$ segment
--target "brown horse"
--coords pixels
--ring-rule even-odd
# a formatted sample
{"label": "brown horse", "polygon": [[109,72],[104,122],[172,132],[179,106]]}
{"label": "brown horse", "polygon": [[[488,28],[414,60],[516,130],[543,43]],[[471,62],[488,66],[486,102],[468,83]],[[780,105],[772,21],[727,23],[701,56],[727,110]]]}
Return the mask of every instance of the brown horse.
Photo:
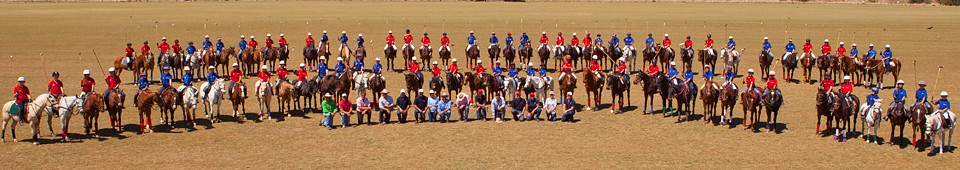
{"label": "brown horse", "polygon": [[884,75],[891,72],[894,78],[894,81],[899,80],[899,76],[901,68],[901,62],[897,59],[891,59],[892,64],[889,68],[885,67],[885,62],[881,59],[872,59],[868,60],[867,67],[869,77],[867,81],[873,84],[873,77],[876,76],[876,83],[878,87],[882,87],[883,79]]}
{"label": "brown horse", "polygon": [[[449,62],[449,61],[452,57],[451,56],[451,51],[447,49],[449,47],[442,46],[441,47],[438,53],[439,57],[441,61],[444,66],[448,66]],[[377,92],[379,91],[375,91],[373,92]]]}
{"label": "brown horse", "polygon": [[793,79],[794,72],[798,65],[798,61],[797,58],[796,53],[791,53],[788,55],[786,55],[785,60],[782,60],[782,69],[781,71],[783,79],[788,81]]}
{"label": "brown horse", "polygon": [[629,80],[623,80],[622,76],[618,74],[612,74],[608,73],[605,77],[606,89],[611,91],[611,112],[617,113],[621,112],[623,107],[624,93],[626,93],[627,104],[630,105],[630,82],[626,82]]}
{"label": "brown horse", "polygon": [[[153,128],[151,118],[151,114],[153,105],[160,100],[156,93],[148,90],[140,93],[140,94],[137,100],[138,108],[140,119],[140,133],[149,132],[153,133]],[[143,117],[146,116],[146,119]]]}
{"label": "brown horse", "polygon": [[[733,114],[733,110],[735,107],[738,95],[737,96],[736,84],[731,83],[721,88],[719,95],[720,104],[721,108],[721,115],[720,120],[723,124],[726,117],[726,123],[732,125]],[[746,122],[746,118],[744,118],[744,122]]]}
{"label": "brown horse", "polygon": [[292,101],[294,97],[293,91],[294,87],[293,85],[286,81],[281,81],[277,88],[278,93],[277,91],[278,109],[279,107],[278,112],[282,113],[286,113],[286,117],[290,117],[289,111],[291,106]]}
{"label": "brown horse", "polygon": [[603,90],[603,75],[597,75],[593,73],[588,71],[583,71],[583,78],[582,82],[584,83],[585,91],[587,95],[587,104],[585,108],[587,110],[591,110],[591,106],[599,105],[601,101],[601,94]]}
{"label": "brown horse", "polygon": [[767,78],[767,74],[770,70],[770,68],[774,59],[774,57],[769,53],[761,49],[759,57],[759,61],[761,69],[760,73],[762,79],[766,79]]}
{"label": "brown horse", "polygon": [[[636,84],[643,83],[642,88],[644,95],[644,108],[643,113],[653,113],[654,110],[656,110],[654,105],[655,101],[655,95],[659,93],[661,98],[662,104],[662,108],[661,110],[665,117],[668,116],[665,114],[671,110],[667,108],[667,103],[670,102],[668,98],[670,97],[669,88],[669,83],[666,76],[659,74],[655,76],[651,75],[647,73],[639,73],[633,83]],[[647,112],[648,105],[651,111]]]}
{"label": "brown horse", "polygon": [[[818,70],[820,77],[819,81],[821,81],[824,79],[823,77],[826,72],[829,72],[830,69],[832,69],[833,64],[832,60],[828,60],[828,58],[836,58],[832,55],[827,54],[829,55],[823,55],[819,56],[816,60]],[[837,74],[832,74],[835,75],[839,75]],[[832,80],[836,80],[838,79],[834,79]]]}
{"label": "brown horse", "polygon": [[367,55],[367,53],[365,49],[365,46],[359,46],[355,52],[353,53],[354,57],[355,57],[361,61],[363,61]]}
{"label": "brown horse", "polygon": [[711,122],[712,118],[716,116],[716,107],[719,97],[719,90],[716,89],[716,84],[711,81],[707,81],[700,90],[700,98],[703,102],[704,108],[704,112],[703,119],[705,124]]}
{"label": "brown horse", "polygon": [[98,120],[100,113],[104,111],[105,104],[103,104],[102,95],[97,93],[87,94],[83,107],[84,108],[82,114],[84,121],[85,134],[89,135],[91,131],[91,127],[96,134],[96,130],[99,129],[98,125],[99,121]]}
{"label": "brown horse", "polygon": [[[479,79],[478,75],[477,75],[472,72],[468,72],[464,73],[464,83],[470,88],[471,94],[473,94],[478,90],[482,89],[486,89],[486,85],[483,81],[479,80]],[[413,91],[408,88],[408,90]]]}
{"label": "brown horse", "polygon": [[830,69],[833,74],[832,79],[837,80],[842,80],[843,72],[843,67],[842,58],[844,58],[845,57],[841,55],[837,55],[832,58],[831,57],[830,65]]}
{"label": "brown horse", "polygon": [[[368,84],[369,87],[372,91],[373,99],[379,100],[381,96],[381,92],[385,89],[386,89],[386,82],[381,75],[375,75],[370,77]],[[373,106],[375,106],[375,108],[379,108],[379,102],[373,102]],[[414,92],[416,91],[410,91],[412,92],[410,93]]]}
{"label": "brown horse", "polygon": [[286,62],[289,58],[289,47],[284,47],[280,46],[282,47],[278,47],[278,59]]}
{"label": "brown horse", "polygon": [[653,60],[657,59],[658,55],[657,55],[659,50],[654,48],[643,48],[645,49],[641,52],[643,57],[643,61],[642,64],[645,65],[649,65],[646,63],[657,64],[653,62],[655,61]]}
{"label": "brown horse", "polygon": [[906,122],[910,119],[910,115],[908,114],[903,102],[896,102],[892,109],[888,110],[888,114],[884,116],[885,121],[887,118],[891,124],[891,133],[888,144],[894,144],[894,136],[896,127],[900,126],[900,138],[903,139],[903,133],[905,126]]}
{"label": "brown horse", "polygon": [[825,123],[827,128],[826,131],[829,131],[831,127],[831,123],[834,119],[833,115],[833,111],[838,107],[834,102],[829,102],[828,98],[831,98],[823,88],[818,90],[816,97],[817,104],[816,104],[818,120],[816,130],[816,134],[821,133],[820,128],[821,121],[822,117],[826,117],[827,119]]}
{"label": "brown horse", "polygon": [[[597,56],[597,60],[599,60],[600,61],[596,61],[601,65],[601,68],[605,68],[604,61],[602,60],[607,58],[607,54],[604,50],[604,49],[598,46],[595,46],[592,51],[592,54]],[[592,56],[587,56],[591,58],[591,62],[592,60]]]}
{"label": "brown horse", "polygon": [[329,48],[329,43],[323,43],[322,46],[317,49],[318,52],[317,53],[318,57],[323,57],[328,59],[324,61],[325,63],[323,64],[329,64],[326,62],[329,62],[331,57],[331,54]]}
{"label": "brown horse", "polygon": [[[154,68],[156,65],[155,60],[151,59],[154,57],[150,56],[140,55],[142,56],[138,56],[135,60],[139,60],[135,63],[140,63],[135,67],[137,70],[137,75],[142,74],[140,73],[145,73],[148,71],[150,72],[146,74],[148,75],[150,80],[153,80]],[[140,76],[134,76],[138,81],[139,77]]]}
{"label": "brown horse", "polygon": [[351,86],[354,84],[353,76],[354,70],[352,69],[346,69],[342,75],[337,79],[338,83],[337,94],[348,94],[348,98],[350,91],[355,86]]}
{"label": "brown horse", "polygon": [[420,58],[419,56],[419,58],[424,65],[431,62],[432,60],[432,49],[428,47],[426,47],[419,49]]}
{"label": "brown horse", "polygon": [[861,74],[861,70],[863,70],[862,65],[858,64],[856,60],[857,60],[856,57],[849,57],[845,55],[842,55],[842,62],[841,60],[842,66],[842,71],[845,76],[851,76],[851,81],[855,83],[854,84],[863,82],[863,74]]}
{"label": "brown horse", "polygon": [[686,68],[688,67],[692,68],[693,64],[693,57],[695,56],[694,51],[692,48],[681,48],[681,52],[682,68]]}
{"label": "brown horse", "polygon": [[847,130],[852,129],[851,127],[850,118],[858,111],[858,107],[860,103],[858,98],[854,95],[850,94],[852,95],[848,95],[849,100],[838,96],[834,101],[838,101],[837,104],[837,108],[833,114],[836,125],[836,129],[835,136],[839,136],[837,139],[841,141],[846,141]]}
{"label": "brown horse", "polygon": [[[515,60],[517,56],[516,51],[516,49],[512,46],[508,45],[502,50],[504,59],[508,62],[506,63],[514,63]],[[492,60],[495,61],[497,60]]]}
{"label": "brown horse", "polygon": [[527,45],[522,45],[519,50],[520,63],[530,63],[533,56],[533,50],[531,46]]}
{"label": "brown horse", "polygon": [[[659,47],[658,50],[658,60],[661,64],[660,68],[669,68],[669,63],[675,60],[675,53],[670,52],[674,50],[673,49],[669,47]],[[659,46],[661,45],[656,45]]]}
{"label": "brown horse", "polygon": [[219,58],[218,56],[219,61],[218,62],[220,63],[218,67],[222,68],[220,73],[223,74],[227,73],[231,66],[230,62],[230,58],[234,58],[238,55],[237,54],[234,48],[234,47],[228,47],[228,48],[221,51]]}
{"label": "brown horse", "polygon": [[[305,46],[302,53],[303,57],[303,63],[306,63],[304,64],[312,67],[313,66],[317,66],[319,57],[318,52],[315,47],[311,46]],[[395,56],[395,50],[394,52],[394,58]]]}
{"label": "brown horse", "polygon": [[715,54],[717,54],[716,50],[712,49],[702,49],[698,55],[698,61],[700,61],[704,67],[709,64],[709,65],[713,66],[712,68],[716,67],[717,55]]}
{"label": "brown horse", "polygon": [[[465,52],[467,60],[466,63],[469,68],[473,68],[480,56],[480,54],[479,47],[476,46],[472,46],[472,47],[465,49]],[[495,61],[491,61],[489,62],[493,62]]]}
{"label": "brown horse", "polygon": [[616,62],[619,58],[623,56],[623,54],[620,48],[617,46],[613,44],[609,44],[609,49],[608,47],[606,51],[607,53],[607,57],[609,57],[609,61],[610,65],[606,65],[609,70],[613,70],[613,66],[614,68],[616,64]]}
{"label": "brown horse", "polygon": [[254,73],[258,70],[260,66],[261,52],[257,50],[252,48],[248,48],[248,49],[242,51],[241,58],[240,56],[238,60],[242,62],[242,68],[243,72],[248,74],[250,73]]}
{"label": "brown horse", "polygon": [[[741,94],[741,104],[743,107],[743,115],[744,121],[743,125],[747,128],[755,128],[755,124],[759,122],[760,117],[760,113],[763,108],[761,104],[759,94],[754,92],[753,90],[749,90],[746,92]],[[748,118],[748,112],[751,113]],[[761,88],[760,91],[764,91]],[[744,88],[749,88],[748,86]]]}
{"label": "brown horse", "polygon": [[490,64],[490,68],[492,68],[495,66],[492,64],[496,63],[493,61],[497,61],[501,57],[500,54],[501,50],[499,45],[493,45],[487,49],[488,55],[490,59],[491,62],[489,62]]}
{"label": "brown horse", "polygon": [[774,131],[778,132],[776,126],[777,122],[778,124],[777,118],[779,114],[779,110],[783,103],[783,98],[782,94],[779,89],[768,89],[763,93],[765,93],[764,98],[762,101],[764,106],[767,110],[766,112],[767,116],[767,127],[768,131]]}
{"label": "brown horse", "polygon": [[279,49],[278,47],[274,47],[268,48],[264,47],[266,48],[262,48],[263,53],[261,63],[263,65],[267,65],[270,69],[271,71],[275,71],[276,63],[279,58]]}
{"label": "brown horse", "polygon": [[805,82],[809,82],[812,77],[812,70],[816,65],[816,63],[811,53],[804,53],[800,62],[803,68],[802,67],[803,72],[802,77],[803,77],[802,81]]}
{"label": "brown horse", "polygon": [[230,95],[230,99],[233,107],[234,112],[233,116],[239,121],[247,119],[243,114],[245,113],[245,106],[244,101],[247,97],[245,85],[241,82],[236,82],[234,86],[229,91]]}
{"label": "brown horse", "polygon": [[168,125],[173,126],[174,114],[176,105],[178,105],[177,102],[178,95],[173,87],[169,87],[158,93],[160,100],[156,102],[160,109],[161,119],[161,123]]}
{"label": "brown horse", "polygon": [[[538,55],[540,58],[540,65],[545,65],[547,64],[551,54],[550,55],[550,50],[548,47],[544,47],[542,48],[538,48]],[[530,62],[529,60],[528,62]]]}
{"label": "brown horse", "polygon": [[[923,143],[927,140],[927,136],[924,132],[925,130],[926,116],[932,112],[931,108],[927,107],[922,103],[918,103],[913,105],[910,109],[910,121],[911,125],[913,134],[912,140],[913,146],[917,149],[923,148]],[[920,134],[920,141],[918,144],[917,135],[918,131]]]}
{"label": "brown horse", "polygon": [[559,76],[560,94],[565,95],[569,92],[573,92],[577,87],[576,86],[576,81],[577,81],[572,72],[569,74],[565,74],[564,76],[560,77]]}
{"label": "brown horse", "polygon": [[105,98],[107,99],[105,102],[107,111],[109,116],[112,129],[118,132],[122,131],[122,123],[121,125],[122,117],[122,110],[124,109],[123,102],[123,95],[121,95],[122,91],[120,90],[114,90]]}

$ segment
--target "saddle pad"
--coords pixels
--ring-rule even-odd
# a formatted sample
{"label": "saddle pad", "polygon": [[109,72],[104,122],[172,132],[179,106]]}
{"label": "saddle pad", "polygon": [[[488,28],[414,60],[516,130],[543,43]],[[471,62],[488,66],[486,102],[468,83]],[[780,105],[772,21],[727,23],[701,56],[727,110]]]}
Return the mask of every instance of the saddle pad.
{"label": "saddle pad", "polygon": [[18,107],[15,103],[14,105],[11,105],[10,109],[9,107],[9,111],[8,114],[12,116],[19,116],[20,112],[20,107]]}
{"label": "saddle pad", "polygon": [[130,58],[126,57],[125,56],[122,60],[122,64],[125,65],[130,65]]}

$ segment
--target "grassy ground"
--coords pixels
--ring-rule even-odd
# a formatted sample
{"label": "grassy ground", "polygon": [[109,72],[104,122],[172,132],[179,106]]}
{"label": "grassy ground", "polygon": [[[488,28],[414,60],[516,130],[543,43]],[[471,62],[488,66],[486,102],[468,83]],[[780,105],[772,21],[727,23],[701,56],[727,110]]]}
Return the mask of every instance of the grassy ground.
{"label": "grassy ground", "polygon": [[[568,39],[570,33],[602,33],[606,40],[611,33],[654,33],[659,41],[663,33],[670,33],[678,45],[682,36],[691,35],[699,48],[705,34],[712,33],[720,43],[723,37],[734,36],[741,48],[747,48],[742,68],[758,68],[756,58],[763,36],[770,37],[779,56],[786,38],[802,39],[809,36],[817,46],[825,37],[834,42],[883,45],[889,43],[905,66],[901,75],[912,92],[916,80],[926,80],[933,95],[943,89],[958,94],[954,57],[948,52],[958,44],[960,9],[945,7],[924,7],[856,5],[637,3],[429,3],[305,2],[259,3],[234,2],[230,3],[174,3],[4,4],[0,9],[0,55],[13,57],[0,59],[0,79],[13,86],[15,77],[26,76],[35,95],[41,93],[51,71],[62,71],[68,94],[76,94],[81,69],[91,69],[99,82],[98,92],[104,89],[97,58],[106,70],[127,42],[155,41],[162,37],[200,42],[203,35],[223,36],[228,46],[234,46],[239,35],[256,35],[261,42],[266,33],[285,33],[294,47],[302,47],[305,33],[348,31],[352,40],[358,32],[365,34],[373,56],[381,56],[382,40],[388,30],[399,32],[409,27],[416,34],[427,31],[437,44],[440,31],[449,33],[458,49],[462,49],[467,31],[476,31],[482,41],[492,32],[548,32],[553,39],[556,31],[563,31]],[[174,130],[161,125],[158,133],[139,135],[129,132],[97,138],[81,137],[81,118],[74,118],[70,131],[72,137],[82,139],[68,142],[54,142],[47,131],[43,130],[44,145],[33,146],[26,142],[6,143],[0,146],[8,156],[0,157],[0,167],[73,168],[181,168],[189,166],[209,168],[288,168],[335,167],[476,169],[516,167],[527,169],[567,168],[572,169],[626,168],[751,168],[780,167],[793,169],[923,167],[954,164],[960,161],[954,153],[931,157],[908,146],[864,144],[859,138],[843,144],[815,133],[814,84],[781,84],[787,100],[780,118],[786,131],[779,134],[744,130],[740,127],[717,126],[699,122],[674,123],[675,118],[641,114],[636,107],[643,99],[633,96],[634,104],[623,114],[611,115],[607,104],[599,111],[578,113],[579,123],[569,124],[547,122],[533,123],[505,122],[364,126],[329,131],[317,125],[322,116],[315,114],[280,121],[208,124],[202,120],[199,130],[185,129],[182,122]],[[134,109],[126,109],[125,120],[131,130],[136,121]],[[388,88],[395,92],[402,86],[402,79],[390,77]],[[889,142],[889,123],[882,122],[880,135]],[[19,127],[20,139],[25,139],[28,129]],[[937,66],[945,66],[936,84]],[[905,139],[895,138],[899,142],[908,142],[910,133],[907,127]],[[867,89],[857,88],[855,93],[865,97]],[[881,97],[889,100],[890,90],[883,90]],[[456,58],[463,58],[462,50],[453,50]],[[294,53],[292,63],[299,63],[300,55]],[[122,85],[132,95],[134,85]],[[130,82],[130,74],[125,73],[122,80]],[[742,115],[739,105],[735,112],[739,119]],[[12,100],[6,94],[1,100]],[[894,83],[888,76],[886,84]]]}

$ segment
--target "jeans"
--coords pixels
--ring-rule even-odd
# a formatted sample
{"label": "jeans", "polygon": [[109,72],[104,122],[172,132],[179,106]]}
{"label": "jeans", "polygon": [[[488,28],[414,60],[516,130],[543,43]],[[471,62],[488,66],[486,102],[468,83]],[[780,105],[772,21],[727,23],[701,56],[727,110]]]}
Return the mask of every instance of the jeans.
{"label": "jeans", "polygon": [[363,119],[365,114],[367,117],[367,123],[372,123],[371,118],[372,120],[372,116],[370,111],[368,110],[366,111],[358,111],[358,125],[361,124],[363,124]]}
{"label": "jeans", "polygon": [[[401,112],[399,109],[396,113],[398,118],[399,123],[406,123],[407,118],[407,114],[409,113]],[[389,122],[389,117],[387,119]]]}
{"label": "jeans", "polygon": [[[390,119],[390,115],[388,110],[380,110],[379,117],[379,122],[384,123],[389,123]],[[398,113],[398,117],[402,117],[399,114],[399,110]]]}
{"label": "jeans", "polygon": [[513,119],[516,121],[522,121],[524,120],[522,115],[522,111],[518,109],[514,109],[516,110],[512,110]]}
{"label": "jeans", "polygon": [[495,119],[496,119],[500,118],[498,119],[503,120],[504,118],[505,110],[501,109],[493,109]]}
{"label": "jeans", "polygon": [[562,116],[561,121],[564,122],[571,122],[575,119],[574,118],[575,111],[569,111],[567,112]]}
{"label": "jeans", "polygon": [[428,118],[429,122],[436,122],[437,120],[438,113],[435,111],[428,111],[428,115],[426,115],[430,118]]}
{"label": "jeans", "polygon": [[460,116],[458,120],[462,121],[466,121],[468,120],[469,110],[469,106],[467,106],[462,109],[458,109],[459,111]]}
{"label": "jeans", "polygon": [[528,120],[540,120],[541,112],[542,114],[542,109],[538,109],[540,108],[537,109],[533,111],[531,111],[532,115],[528,117]]}
{"label": "jeans", "polygon": [[332,128],[333,114],[324,114],[324,120],[322,120],[321,124],[324,126],[328,128]]}
{"label": "jeans", "polygon": [[420,120],[417,122],[423,122],[427,119],[425,119],[425,115],[426,113],[418,111],[420,110],[414,109],[413,109],[413,111],[415,114],[415,119],[416,119]]}
{"label": "jeans", "polygon": [[450,116],[451,116],[451,112],[449,111],[446,111],[438,113],[439,121],[445,123],[445,122],[449,122]]}
{"label": "jeans", "polygon": [[558,120],[556,118],[556,111],[551,111],[553,112],[547,112],[547,117],[549,118],[546,118],[550,121],[554,121]]}
{"label": "jeans", "polygon": [[477,120],[486,120],[487,114],[487,112],[486,107],[478,107],[476,116]]}
{"label": "jeans", "polygon": [[341,121],[342,119],[342,126],[344,127],[348,127],[350,125],[349,120],[350,117],[349,114],[342,113],[340,114],[342,118]]}

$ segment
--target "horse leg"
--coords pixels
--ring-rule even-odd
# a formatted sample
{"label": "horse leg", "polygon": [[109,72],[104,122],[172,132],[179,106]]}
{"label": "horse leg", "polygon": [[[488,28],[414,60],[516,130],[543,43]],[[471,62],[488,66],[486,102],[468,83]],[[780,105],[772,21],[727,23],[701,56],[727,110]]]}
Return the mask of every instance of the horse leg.
{"label": "horse leg", "polygon": [[816,133],[814,134],[818,134],[822,131],[820,131],[820,126],[822,118],[822,116],[818,115],[817,125],[816,128]]}

